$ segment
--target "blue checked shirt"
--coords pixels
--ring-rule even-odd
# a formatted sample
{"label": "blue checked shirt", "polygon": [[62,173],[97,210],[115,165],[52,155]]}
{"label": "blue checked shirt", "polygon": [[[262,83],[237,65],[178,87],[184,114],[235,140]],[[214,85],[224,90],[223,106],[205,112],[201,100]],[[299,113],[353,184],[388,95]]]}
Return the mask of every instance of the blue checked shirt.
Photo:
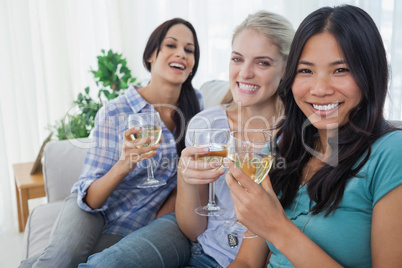
{"label": "blue checked shirt", "polygon": [[[131,85],[125,94],[109,102],[101,108],[97,115],[93,136],[96,145],[89,149],[86,157],[84,166],[79,181],[74,184],[71,191],[78,193],[77,203],[82,209],[89,212],[101,212],[105,221],[104,233],[118,235],[124,237],[133,231],[146,225],[154,219],[162,204],[177,184],[177,152],[175,139],[173,135],[162,122],[162,141],[156,156],[152,159],[155,177],[162,181],[167,181],[166,185],[160,187],[140,189],[135,187],[146,180],[147,176],[146,160],[139,162],[134,170],[126,176],[123,180],[115,189],[102,207],[98,209],[91,209],[83,200],[91,183],[105,175],[120,158],[122,151],[123,133],[127,128],[127,118],[130,113],[138,113],[154,111],[154,107],[144,100]],[[202,108],[202,100],[201,93],[196,90],[197,96]]]}

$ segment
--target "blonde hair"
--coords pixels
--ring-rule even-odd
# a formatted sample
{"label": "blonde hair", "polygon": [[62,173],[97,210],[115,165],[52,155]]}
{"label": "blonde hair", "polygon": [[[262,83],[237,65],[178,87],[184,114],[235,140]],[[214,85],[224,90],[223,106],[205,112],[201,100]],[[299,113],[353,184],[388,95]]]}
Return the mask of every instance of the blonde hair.
{"label": "blonde hair", "polygon": [[[251,29],[267,37],[273,44],[277,46],[282,57],[286,61],[288,57],[291,44],[295,32],[291,23],[283,16],[270,12],[261,10],[253,14],[251,14],[239,25],[235,28],[232,39],[232,44],[238,34],[247,29]],[[230,89],[221,100],[221,105],[225,105],[226,109],[233,109],[234,101]],[[275,93],[276,103],[275,107],[278,115],[282,115],[284,111],[284,106],[277,93]]]}

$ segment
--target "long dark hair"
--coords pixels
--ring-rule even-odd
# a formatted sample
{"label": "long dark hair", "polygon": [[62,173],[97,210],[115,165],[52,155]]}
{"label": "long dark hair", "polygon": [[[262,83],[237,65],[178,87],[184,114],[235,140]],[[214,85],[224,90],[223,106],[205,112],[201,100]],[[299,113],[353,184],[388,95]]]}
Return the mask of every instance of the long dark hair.
{"label": "long dark hair", "polygon": [[143,64],[148,71],[151,71],[151,65],[148,60],[156,50],[156,58],[161,50],[161,45],[169,29],[176,24],[182,24],[189,28],[193,35],[195,48],[194,53],[195,62],[191,73],[182,86],[178,102],[177,108],[174,112],[173,117],[176,127],[174,133],[173,133],[176,139],[176,146],[178,155],[180,156],[182,151],[185,147],[185,133],[188,122],[192,117],[200,111],[200,107],[198,99],[192,84],[192,80],[197,71],[200,57],[200,49],[196,32],[191,23],[181,18],[174,18],[164,22],[153,31],[148,40],[143,55]]}
{"label": "long dark hair", "polygon": [[286,117],[278,134],[280,138],[278,148],[278,156],[283,158],[287,168],[277,167],[272,171],[271,178],[274,189],[277,194],[281,193],[280,201],[284,207],[289,206],[296,195],[300,184],[303,168],[311,157],[307,147],[314,148],[314,141],[318,134],[317,129],[311,124],[295,102],[291,88],[296,75],[298,62],[305,44],[314,35],[325,32],[332,34],[338,42],[350,72],[362,93],[362,99],[358,105],[350,111],[348,123],[338,129],[338,135],[328,140],[333,152],[325,165],[316,172],[309,182],[307,188],[309,196],[316,204],[312,209],[313,215],[325,211],[326,217],[337,208],[342,198],[348,179],[356,175],[361,168],[367,161],[371,151],[371,146],[378,138],[391,129],[383,117],[383,108],[387,94],[388,76],[388,67],[385,49],[379,32],[374,22],[368,14],[358,7],[346,5],[335,7],[327,7],[321,8],[307,16],[299,27],[292,42],[284,79],[280,85],[278,91],[285,104],[285,113]]}

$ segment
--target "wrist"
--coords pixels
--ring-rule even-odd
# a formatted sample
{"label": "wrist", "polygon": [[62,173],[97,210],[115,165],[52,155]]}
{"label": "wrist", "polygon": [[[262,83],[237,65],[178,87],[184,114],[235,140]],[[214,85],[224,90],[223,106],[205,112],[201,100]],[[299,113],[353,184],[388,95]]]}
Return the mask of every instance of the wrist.
{"label": "wrist", "polygon": [[120,160],[116,162],[116,163],[112,168],[114,175],[114,177],[124,179],[136,166],[136,164],[135,163],[131,163],[129,168],[127,168],[127,164]]}
{"label": "wrist", "polygon": [[294,240],[297,240],[297,236],[301,233],[300,229],[287,218],[286,219],[286,220],[280,224],[278,229],[273,232],[271,232],[271,236],[269,242],[273,244],[278,251],[282,252],[292,244]]}

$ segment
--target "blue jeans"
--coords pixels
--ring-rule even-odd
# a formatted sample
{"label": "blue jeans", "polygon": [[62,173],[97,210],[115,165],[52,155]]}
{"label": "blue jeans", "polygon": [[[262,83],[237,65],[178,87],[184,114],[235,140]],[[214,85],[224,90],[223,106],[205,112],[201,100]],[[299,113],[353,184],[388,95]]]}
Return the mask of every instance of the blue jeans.
{"label": "blue jeans", "polygon": [[190,267],[215,268],[222,268],[213,258],[206,254],[204,252],[201,245],[197,242],[192,242],[191,249],[191,257],[190,261],[186,267]]}
{"label": "blue jeans", "polygon": [[181,267],[188,263],[190,256],[190,242],[181,231],[178,225],[174,214],[167,214],[162,217],[153,221],[148,225],[141,228],[133,232],[121,240],[116,244],[106,249],[99,253],[90,256],[86,264],[80,264],[78,268],[91,267],[102,268],[100,267],[110,268],[114,267],[118,268],[131,267],[151,268],[160,267]]}
{"label": "blue jeans", "polygon": [[90,256],[86,264],[79,264],[79,268],[91,267],[96,268],[122,268],[127,267],[156,268],[160,267],[164,268],[177,267],[220,267],[215,260],[204,253],[199,243],[191,243],[181,231],[178,225],[174,214],[167,214],[162,217],[153,221],[148,225],[135,231],[127,236],[111,247],[106,249],[101,252]]}
{"label": "blue jeans", "polygon": [[33,267],[38,267],[42,268],[51,267],[65,268],[77,267],[78,264],[86,261],[89,255],[100,251],[112,245],[122,238],[116,235],[101,234],[104,226],[104,220],[100,213],[93,214],[83,211],[77,204],[77,194],[71,194],[65,201],[62,209],[52,229],[48,245],[42,253],[31,257],[21,262],[20,268]]}

